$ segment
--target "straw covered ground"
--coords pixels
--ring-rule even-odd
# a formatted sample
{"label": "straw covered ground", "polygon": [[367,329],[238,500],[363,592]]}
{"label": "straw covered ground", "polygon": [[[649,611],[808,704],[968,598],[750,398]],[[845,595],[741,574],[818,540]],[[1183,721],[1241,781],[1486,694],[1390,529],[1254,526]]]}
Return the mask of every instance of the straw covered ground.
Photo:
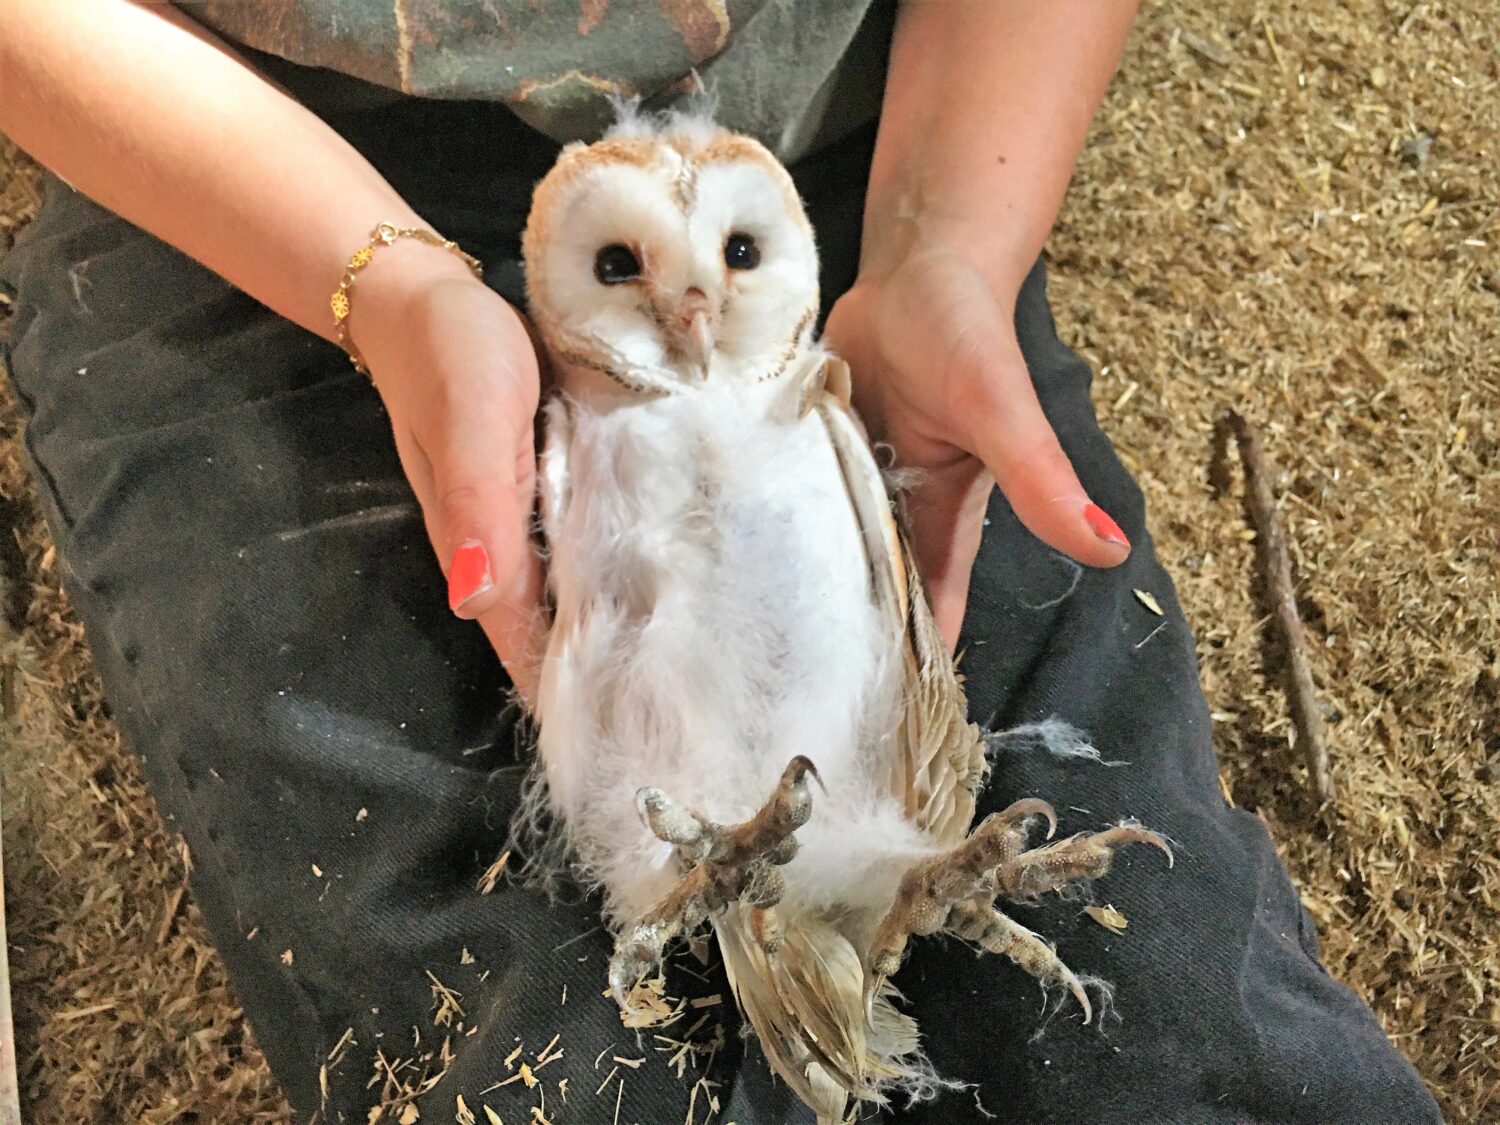
{"label": "straw covered ground", "polygon": [[[1456,1122],[1500,1118],[1500,856],[1500,533],[1500,15],[1489,1],[1290,4],[1289,0],[1148,0],[1121,73],[1098,120],[1053,245],[1055,307],[1064,334],[1095,363],[1100,414],[1146,490],[1155,537],[1194,623],[1228,793],[1264,817],[1321,931],[1329,969],[1369,1001]],[[282,1122],[290,1117],[240,1015],[187,891],[185,858],[164,831],[109,717],[21,465],[18,408],[7,396],[0,414],[0,644],[7,897],[23,1096],[32,1122]],[[1340,795],[1319,810],[1294,741],[1238,477],[1214,485],[1213,425],[1227,406],[1255,420],[1280,471],[1281,498]],[[0,251],[35,208],[35,173],[12,148],[0,148]]]}

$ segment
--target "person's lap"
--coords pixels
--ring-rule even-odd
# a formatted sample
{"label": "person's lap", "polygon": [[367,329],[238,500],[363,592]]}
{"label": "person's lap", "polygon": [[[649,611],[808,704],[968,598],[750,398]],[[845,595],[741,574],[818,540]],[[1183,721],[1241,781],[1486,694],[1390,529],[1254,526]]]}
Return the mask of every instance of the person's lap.
{"label": "person's lap", "polygon": [[[612,1121],[682,1121],[698,1071],[669,1072],[658,1040],[623,1028],[602,986],[609,945],[592,902],[558,902],[506,882],[482,896],[475,881],[500,851],[519,798],[528,752],[500,670],[477,627],[452,617],[375,393],[342,357],[163,245],[51,181],[44,210],[0,269],[17,302],[9,368],[31,416],[27,439],[68,582],[121,727],[141,754],[160,807],[193,849],[195,891],[265,1052],[301,1116],[362,1122],[382,1083],[366,1088],[378,1049],[413,1084],[452,1054],[449,1072],[420,1105],[447,1118],[457,1094],[518,1120],[539,1097],[521,1081],[479,1096],[556,1038],[564,1055],[539,1071],[555,1121]],[[1003,958],[977,959],[958,942],[920,942],[900,978],[941,1075],[979,1085],[893,1116],[902,1121],[1415,1121],[1437,1119],[1432,1101],[1361,1003],[1317,965],[1312,928],[1257,819],[1222,802],[1191,635],[1147,536],[1141,496],[1093,419],[1087,367],[1055,338],[1039,268],[1023,292],[1017,327],[1045,407],[1091,494],[1121,522],[1136,550],[1117,571],[1081,571],[1027,535],[997,494],[976,571],[963,647],[973,715],[999,729],[1056,716],[1087,731],[1114,766],[1052,756],[1020,742],[998,752],[982,812],[1029,794],[1054,802],[1066,833],[1136,816],[1177,843],[1175,869],[1149,848],[1127,851],[1097,891],[1130,919],[1117,936],[1067,902],[1009,908],[1016,919],[1054,941],[1072,968],[1113,982],[1119,1020],[1085,1028],[1071,1002],[1045,1016],[1038,986]],[[339,122],[434,224],[487,261],[493,285],[519,300],[518,238],[530,192],[553,150],[495,107],[410,105]],[[825,253],[825,300],[852,281],[869,136],[863,133],[797,169]],[[757,1125],[803,1118],[742,1042],[721,975],[676,975],[673,985],[726,1000],[704,1010],[728,1032],[709,1074],[725,1120]],[[434,979],[461,994],[463,1014],[435,1023]],[[618,1056],[647,1060],[597,1092]],[[318,1070],[352,1028],[333,1067],[325,1106]],[[1166,616],[1146,612],[1132,590],[1155,594]]]}

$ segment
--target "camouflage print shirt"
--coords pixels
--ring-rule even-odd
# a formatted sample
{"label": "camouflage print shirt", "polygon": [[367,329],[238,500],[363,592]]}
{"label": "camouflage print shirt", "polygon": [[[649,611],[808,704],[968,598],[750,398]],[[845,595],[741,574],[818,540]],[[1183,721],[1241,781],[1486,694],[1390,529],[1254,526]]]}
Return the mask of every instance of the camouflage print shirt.
{"label": "camouflage print shirt", "polygon": [[608,95],[640,96],[648,106],[663,106],[694,87],[694,73],[717,98],[719,119],[725,126],[756,136],[789,161],[845,134],[877,116],[893,7],[887,0],[254,0],[183,0],[183,10],[228,39],[300,64],[336,70],[405,94],[439,98],[493,100],[508,104],[524,121],[560,141],[594,138],[612,118]]}

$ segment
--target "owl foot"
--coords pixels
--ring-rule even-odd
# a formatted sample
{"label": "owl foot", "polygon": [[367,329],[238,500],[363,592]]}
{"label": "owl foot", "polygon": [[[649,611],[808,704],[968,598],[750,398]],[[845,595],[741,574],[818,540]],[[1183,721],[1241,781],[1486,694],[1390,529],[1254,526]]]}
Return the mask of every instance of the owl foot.
{"label": "owl foot", "polygon": [[819,777],[810,759],[799,755],[788,764],[771,796],[754,816],[737,825],[720,826],[672,800],[658,788],[643,788],[637,792],[637,807],[643,821],[660,840],[673,844],[686,871],[674,889],[618,937],[609,972],[611,991],[623,1010],[629,1011],[628,995],[634,982],[660,962],[666,948],[676,938],[690,933],[734,901],[748,906],[752,925],[762,947],[773,954],[782,940],[774,909],[784,893],[784,880],[777,868],[789,862],[798,851],[794,832],[809,820],[812,806],[808,779]]}
{"label": "owl foot", "polygon": [[1007,917],[994,906],[996,895],[1023,900],[1106,874],[1117,849],[1131,843],[1148,843],[1161,849],[1172,861],[1172,852],[1162,836],[1134,825],[1122,825],[1097,833],[1080,835],[1028,851],[1026,845],[1027,824],[1036,815],[1047,819],[1049,840],[1057,823],[1051,806],[1037,799],[1025,799],[986,819],[965,842],[948,853],[915,866],[904,876],[895,902],[876,933],[869,959],[873,981],[890,977],[899,966],[910,937],[946,932],[973,942],[988,952],[1003,954],[1044,984],[1063,984],[1078,1000],[1089,1023],[1093,1010],[1082,984],[1044,939]]}

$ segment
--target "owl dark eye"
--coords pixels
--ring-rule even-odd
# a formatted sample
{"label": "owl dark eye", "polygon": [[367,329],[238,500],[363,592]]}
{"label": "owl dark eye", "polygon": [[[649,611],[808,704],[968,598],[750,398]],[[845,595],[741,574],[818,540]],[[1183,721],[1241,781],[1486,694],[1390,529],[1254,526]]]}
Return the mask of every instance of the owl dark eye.
{"label": "owl dark eye", "polygon": [[596,278],[603,285],[616,285],[638,278],[641,273],[640,263],[635,254],[623,244],[611,244],[601,249],[596,256],[594,270]]}
{"label": "owl dark eye", "polygon": [[730,269],[745,270],[754,269],[760,262],[760,252],[752,236],[737,232],[730,235],[726,242],[724,254],[726,264]]}

